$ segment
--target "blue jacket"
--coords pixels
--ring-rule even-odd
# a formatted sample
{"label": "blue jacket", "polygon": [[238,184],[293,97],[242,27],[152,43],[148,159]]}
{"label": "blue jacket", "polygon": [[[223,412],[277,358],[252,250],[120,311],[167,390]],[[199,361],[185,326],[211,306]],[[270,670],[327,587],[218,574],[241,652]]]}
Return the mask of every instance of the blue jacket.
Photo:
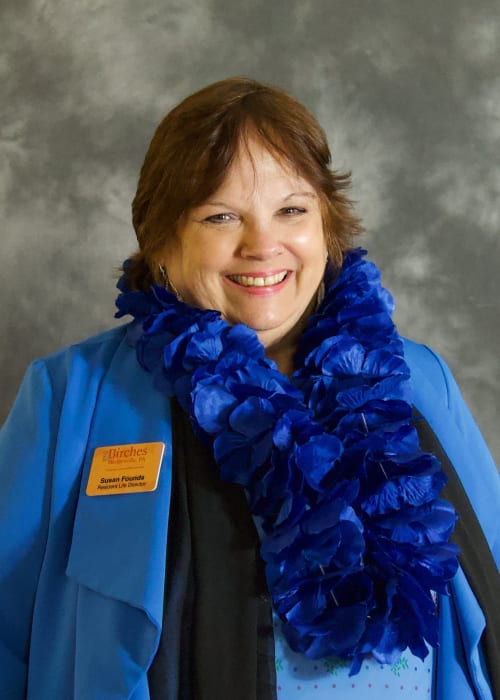
{"label": "blue jacket", "polygon": [[[155,654],[161,630],[171,478],[171,434],[169,401],[152,387],[151,376],[138,365],[135,352],[127,342],[123,326],[31,364],[11,413],[0,434],[0,699],[5,700],[70,700],[147,700],[149,696],[146,672]],[[406,340],[406,356],[412,372],[416,407],[428,420],[458,472],[498,562],[500,550],[498,507],[500,487],[496,468],[445,364],[429,349]],[[438,655],[437,699],[492,699],[479,645],[485,618],[461,570],[452,583],[452,597],[440,600],[441,643]],[[85,496],[91,457],[95,447],[162,440],[166,445],[158,486],[154,492],[96,497]]]}

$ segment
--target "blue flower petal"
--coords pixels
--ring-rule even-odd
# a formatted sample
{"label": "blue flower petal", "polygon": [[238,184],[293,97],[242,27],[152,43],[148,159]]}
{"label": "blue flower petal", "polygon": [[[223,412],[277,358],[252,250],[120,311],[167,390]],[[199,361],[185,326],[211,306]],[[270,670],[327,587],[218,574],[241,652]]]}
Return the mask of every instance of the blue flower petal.
{"label": "blue flower petal", "polygon": [[314,488],[321,489],[320,483],[323,479],[334,467],[335,462],[342,452],[342,443],[333,435],[324,434],[319,436],[313,436],[304,444],[296,447],[294,455],[297,466],[301,470],[309,484]]}
{"label": "blue flower petal", "polygon": [[223,429],[227,421],[229,414],[235,403],[234,396],[223,387],[214,383],[199,387],[193,395],[193,410],[194,416],[201,427],[208,433],[215,433]]}

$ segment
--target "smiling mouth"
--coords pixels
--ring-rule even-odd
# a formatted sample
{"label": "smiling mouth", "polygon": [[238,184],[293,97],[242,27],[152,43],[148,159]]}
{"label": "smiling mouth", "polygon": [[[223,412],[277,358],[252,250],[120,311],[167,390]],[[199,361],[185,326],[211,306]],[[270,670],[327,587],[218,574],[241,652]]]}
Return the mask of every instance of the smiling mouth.
{"label": "smiling mouth", "polygon": [[228,278],[239,285],[247,287],[258,287],[273,286],[282,282],[286,277],[288,273],[287,270],[279,273],[265,277],[261,276],[232,275],[228,275]]}

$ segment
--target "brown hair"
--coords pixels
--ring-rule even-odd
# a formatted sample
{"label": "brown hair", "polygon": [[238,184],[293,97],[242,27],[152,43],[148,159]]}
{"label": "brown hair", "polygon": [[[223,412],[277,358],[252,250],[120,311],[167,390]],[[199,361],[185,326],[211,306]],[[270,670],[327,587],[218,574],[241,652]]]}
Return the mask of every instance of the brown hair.
{"label": "brown hair", "polygon": [[137,190],[132,206],[133,222],[140,248],[127,267],[126,275],[129,288],[147,290],[154,281],[159,282],[158,259],[168,237],[174,235],[181,217],[190,209],[201,204],[220,187],[242,142],[248,143],[248,136],[257,137],[272,154],[295,171],[311,184],[319,195],[328,252],[332,263],[340,266],[345,251],[352,247],[352,237],[363,230],[350,201],[343,192],[350,186],[350,174],[334,172],[329,167],[331,156],[326,137],[318,123],[305,107],[280,89],[247,78],[230,78],[210,85],[188,97],[166,115],[155,132],[141,169]]}

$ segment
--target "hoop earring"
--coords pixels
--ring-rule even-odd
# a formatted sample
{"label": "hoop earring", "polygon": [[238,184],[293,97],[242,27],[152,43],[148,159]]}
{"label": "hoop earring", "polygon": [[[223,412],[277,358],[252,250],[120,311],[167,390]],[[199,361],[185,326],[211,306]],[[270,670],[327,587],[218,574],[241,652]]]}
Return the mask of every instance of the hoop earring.
{"label": "hoop earring", "polygon": [[181,296],[169,278],[166,271],[165,267],[160,263],[158,266],[160,274],[162,278],[164,286],[167,290],[172,292],[176,297],[179,301],[183,301]]}

